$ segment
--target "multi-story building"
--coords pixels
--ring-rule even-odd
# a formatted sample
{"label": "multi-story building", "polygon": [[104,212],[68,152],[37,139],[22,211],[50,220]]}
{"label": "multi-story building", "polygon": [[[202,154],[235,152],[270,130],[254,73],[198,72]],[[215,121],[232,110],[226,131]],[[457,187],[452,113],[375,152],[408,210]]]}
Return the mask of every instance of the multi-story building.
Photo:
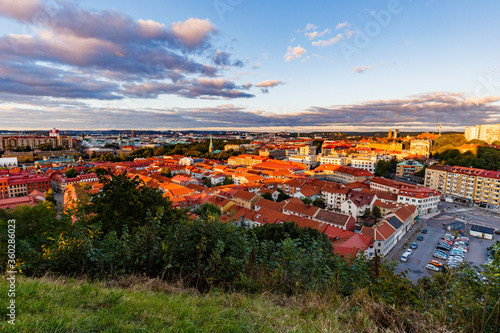
{"label": "multi-story building", "polygon": [[14,150],[19,147],[24,147],[28,146],[33,149],[37,148],[43,144],[50,144],[54,148],[59,146],[63,146],[67,148],[73,148],[73,142],[71,136],[63,136],[59,135],[57,136],[50,136],[46,137],[38,136],[0,136],[0,151],[9,150]]}
{"label": "multi-story building", "polygon": [[368,142],[368,147],[374,149],[378,149],[390,151],[402,151],[403,149],[403,145],[400,143],[390,142],[390,143],[370,142],[369,144]]}
{"label": "multi-story building", "polygon": [[369,155],[351,155],[349,158],[350,166],[356,168],[366,170],[372,173],[375,173],[376,166],[378,161],[377,156]]}
{"label": "multi-story building", "polygon": [[305,145],[305,146],[300,147],[299,154],[302,155],[316,155],[316,146],[309,145]]}
{"label": "multi-story building", "polygon": [[418,210],[418,214],[423,215],[437,211],[437,207],[440,200],[440,193],[434,189],[410,184],[378,177],[370,179],[370,189],[376,191],[389,192],[397,194],[397,203],[408,204],[416,206]]}
{"label": "multi-story building", "polygon": [[265,150],[260,150],[259,152],[259,156],[268,156],[274,159],[278,159],[280,160],[284,159],[287,155],[285,150],[279,149],[275,149],[269,150],[271,149],[267,149]]}
{"label": "multi-story building", "polygon": [[407,177],[414,174],[419,171],[424,167],[424,165],[416,161],[412,160],[407,160],[397,164],[396,169],[396,176],[399,177]]}
{"label": "multi-story building", "polygon": [[326,165],[321,165],[314,170],[315,177],[321,179],[325,179],[336,182],[341,183],[363,182],[364,181],[370,179],[374,176],[371,172],[361,169],[345,166],[325,164]]}
{"label": "multi-story building", "polygon": [[448,197],[472,203],[481,204],[485,206],[500,206],[500,172],[473,168],[454,166],[431,166],[426,169],[425,185],[435,189],[444,189],[444,194]]}
{"label": "multi-story building", "polygon": [[288,161],[297,163],[301,163],[307,166],[307,169],[314,168],[317,164],[317,156],[315,155],[291,155],[289,156],[288,157]]}
{"label": "multi-story building", "polygon": [[261,156],[244,154],[242,155],[234,156],[229,158],[228,161],[228,165],[237,165],[246,166],[248,167],[262,163],[269,160],[269,157],[265,156]]}
{"label": "multi-story building", "polygon": [[453,167],[445,165],[444,166],[438,165],[434,165],[427,168],[425,174],[425,186],[436,190],[443,194],[446,193],[446,188],[448,171]]}
{"label": "multi-story building", "polygon": [[413,139],[410,144],[410,153],[413,155],[417,155],[429,157],[430,154],[432,150],[432,140],[426,139]]}
{"label": "multi-story building", "polygon": [[18,166],[18,162],[17,158],[9,157],[11,158],[0,158],[0,168],[5,168],[10,169],[14,168]]}
{"label": "multi-story building", "polygon": [[0,176],[0,197],[5,198],[10,198],[27,195],[33,191],[37,190],[41,192],[45,192],[50,189],[50,180],[48,177],[28,172],[16,172],[14,173],[2,173]]}
{"label": "multi-story building", "polygon": [[465,127],[465,137],[467,141],[475,139],[481,140],[490,143],[500,140],[500,124],[489,124],[487,125],[478,125],[467,127]]}
{"label": "multi-story building", "polygon": [[330,155],[326,156],[319,156],[317,157],[319,164],[323,164],[342,165],[346,165],[347,158],[345,156],[339,155]]}

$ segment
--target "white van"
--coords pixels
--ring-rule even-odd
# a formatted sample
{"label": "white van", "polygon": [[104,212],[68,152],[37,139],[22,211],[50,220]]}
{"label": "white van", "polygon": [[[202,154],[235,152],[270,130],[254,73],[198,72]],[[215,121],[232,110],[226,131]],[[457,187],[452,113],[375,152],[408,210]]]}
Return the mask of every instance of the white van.
{"label": "white van", "polygon": [[408,254],[409,255],[406,251],[402,256],[400,260],[403,262],[407,262],[408,258]]}

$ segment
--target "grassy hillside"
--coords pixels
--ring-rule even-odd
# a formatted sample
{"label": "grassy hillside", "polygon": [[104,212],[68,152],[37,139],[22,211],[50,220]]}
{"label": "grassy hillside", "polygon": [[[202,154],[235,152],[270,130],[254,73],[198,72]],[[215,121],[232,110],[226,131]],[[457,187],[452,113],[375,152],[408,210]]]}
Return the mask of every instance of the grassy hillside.
{"label": "grassy hillside", "polygon": [[[15,327],[4,321],[0,322],[1,332],[386,332],[404,332],[438,331],[440,326],[427,322],[425,318],[411,312],[399,313],[388,307],[384,307],[372,302],[366,294],[360,293],[354,295],[349,300],[312,294],[290,297],[267,294],[249,295],[238,293],[228,293],[213,291],[207,294],[201,294],[192,289],[182,289],[154,279],[127,278],[119,281],[91,283],[82,280],[56,279],[46,277],[37,279],[19,277],[16,292],[17,318]],[[7,295],[8,284],[3,276],[0,285],[0,295]],[[1,296],[1,319],[5,319],[6,297]]]}

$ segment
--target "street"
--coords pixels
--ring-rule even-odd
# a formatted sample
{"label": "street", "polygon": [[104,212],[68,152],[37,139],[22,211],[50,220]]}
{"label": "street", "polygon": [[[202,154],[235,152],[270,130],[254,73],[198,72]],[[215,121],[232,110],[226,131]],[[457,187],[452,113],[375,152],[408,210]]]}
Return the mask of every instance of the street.
{"label": "street", "polygon": [[[430,276],[433,272],[425,268],[429,261],[433,259],[445,264],[445,260],[440,260],[432,257],[433,254],[440,239],[447,233],[454,235],[454,232],[446,232],[443,224],[449,224],[457,221],[456,218],[463,219],[470,223],[488,226],[497,230],[500,229],[500,218],[498,215],[490,214],[473,207],[467,207],[459,205],[455,208],[455,204],[444,203],[440,203],[439,208],[441,212],[440,214],[421,222],[420,226],[414,227],[406,238],[401,246],[394,251],[391,251],[388,257],[391,260],[397,261],[396,273],[401,273],[408,270],[407,277],[415,282],[420,278],[426,276]],[[465,254],[465,261],[473,265],[478,266],[484,264],[487,258],[487,247],[492,245],[496,240],[500,239],[500,235],[494,235],[493,240],[489,240],[472,237],[466,233],[470,240],[469,247],[469,252]],[[401,256],[410,246],[415,241],[418,245],[417,249],[413,249],[413,253],[408,257],[408,261],[404,263],[400,261]],[[421,231],[424,227],[428,230],[427,234],[422,234]],[[423,236],[423,241],[416,240],[419,235]]]}

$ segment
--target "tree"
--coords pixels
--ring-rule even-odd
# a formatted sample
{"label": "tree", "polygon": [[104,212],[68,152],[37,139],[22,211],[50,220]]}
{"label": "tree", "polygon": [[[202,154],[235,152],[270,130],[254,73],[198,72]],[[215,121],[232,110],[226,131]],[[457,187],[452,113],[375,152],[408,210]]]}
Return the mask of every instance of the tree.
{"label": "tree", "polygon": [[49,189],[45,194],[45,200],[52,203],[56,206],[57,204],[57,202],[55,198],[54,193],[52,189]]}
{"label": "tree", "polygon": [[481,145],[485,145],[489,144],[485,141],[476,139],[472,139],[474,140],[469,140],[471,141],[467,142],[469,144]]}
{"label": "tree", "polygon": [[89,220],[91,224],[98,223],[102,225],[102,231],[106,234],[114,230],[119,238],[126,229],[132,232],[139,227],[149,225],[152,219],[156,219],[160,220],[162,224],[171,224],[178,220],[181,215],[186,215],[182,210],[172,209],[171,203],[168,199],[164,198],[162,192],[146,185],[136,177],[133,180],[122,174],[108,178],[100,178],[103,185],[102,191],[91,195],[92,204],[83,207],[90,217]]}
{"label": "tree", "polygon": [[217,218],[221,216],[221,212],[220,208],[208,202],[206,202],[200,206],[196,212],[201,217],[205,219],[212,219]]}
{"label": "tree", "polygon": [[290,196],[289,196],[282,191],[281,190],[277,190],[279,191],[278,199],[277,197],[277,202],[280,202],[286,200],[290,198]]}
{"label": "tree", "polygon": [[371,213],[373,217],[377,218],[381,218],[382,214],[381,215],[381,210],[378,206],[374,206],[372,209]]}
{"label": "tree", "polygon": [[65,176],[68,178],[74,178],[78,176],[78,175],[77,171],[73,168],[68,169],[65,173]]}
{"label": "tree", "polygon": [[172,178],[172,174],[170,169],[167,167],[161,170],[160,174],[165,177]]}
{"label": "tree", "polygon": [[304,204],[310,205],[314,202],[309,198],[303,198],[305,199],[301,199]]}
{"label": "tree", "polygon": [[367,218],[371,217],[372,214],[370,209],[368,208],[366,208],[364,212],[364,217]]}
{"label": "tree", "polygon": [[326,208],[326,205],[322,198],[316,198],[313,203],[314,206],[317,207],[324,209]]}
{"label": "tree", "polygon": [[230,176],[226,176],[223,182],[223,185],[229,185],[234,184],[234,182],[232,178]]}
{"label": "tree", "polygon": [[39,149],[43,151],[48,151],[53,150],[53,148],[51,144],[49,143],[43,143],[38,146],[38,150]]}
{"label": "tree", "polygon": [[203,177],[202,180],[202,181],[205,186],[210,188],[212,186],[211,179],[207,177]]}
{"label": "tree", "polygon": [[493,141],[492,144],[493,145],[500,145],[500,140],[495,140],[497,141]]}
{"label": "tree", "polygon": [[274,200],[270,192],[266,192],[260,196],[262,196],[262,198],[269,200],[274,201]]}

